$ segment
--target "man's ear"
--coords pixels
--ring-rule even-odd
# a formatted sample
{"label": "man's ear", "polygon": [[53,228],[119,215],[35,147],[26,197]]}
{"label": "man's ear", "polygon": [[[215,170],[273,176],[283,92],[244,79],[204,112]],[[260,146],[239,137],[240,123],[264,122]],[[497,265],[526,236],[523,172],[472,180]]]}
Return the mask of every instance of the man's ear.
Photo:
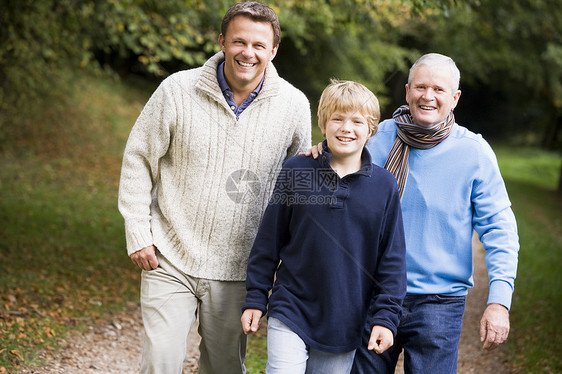
{"label": "man's ear", "polygon": [[225,51],[225,47],[224,42],[225,44],[225,39],[222,33],[220,34],[219,34],[218,38],[218,42],[220,46],[222,51],[224,52]]}
{"label": "man's ear", "polygon": [[275,46],[272,51],[270,60],[268,61],[272,61],[275,57],[278,51],[279,45],[279,44]]}
{"label": "man's ear", "polygon": [[454,94],[453,96],[454,104],[452,109],[456,108],[457,105],[459,101],[461,95],[461,91],[459,90],[457,90]]}

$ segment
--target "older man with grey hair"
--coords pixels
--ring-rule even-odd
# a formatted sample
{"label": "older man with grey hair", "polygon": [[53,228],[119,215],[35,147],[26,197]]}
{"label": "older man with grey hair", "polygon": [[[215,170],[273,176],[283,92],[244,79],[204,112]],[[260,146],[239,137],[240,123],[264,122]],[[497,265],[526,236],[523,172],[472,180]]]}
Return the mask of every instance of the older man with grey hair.
{"label": "older man with grey hair", "polygon": [[383,165],[396,176],[402,196],[401,202],[406,236],[407,294],[403,306],[403,315],[394,346],[379,356],[363,347],[356,355],[354,373],[393,373],[400,352],[404,349],[405,373],[456,373],[458,347],[467,292],[473,286],[472,235],[475,230],[483,244],[490,283],[488,305],[481,320],[480,334],[484,349],[490,349],[505,341],[509,331],[509,311],[517,267],[518,239],[516,222],[502,177],[493,150],[482,137],[457,124],[453,113],[461,94],[459,88],[460,72],[451,58],[438,54],[428,54],[421,57],[411,68],[406,89],[406,100],[408,104],[395,111],[393,118],[380,124],[378,132],[368,145],[374,162]]}
{"label": "older man with grey hair", "polygon": [[367,146],[374,164],[383,166],[394,174],[399,185],[406,241],[407,293],[403,306],[403,315],[393,347],[380,355],[368,350],[369,328],[365,326],[363,346],[357,350],[353,373],[393,373],[399,356],[404,351],[405,373],[456,373],[458,348],[467,292],[473,286],[472,235],[475,230],[483,244],[490,283],[488,303],[481,320],[480,334],[484,349],[491,349],[504,342],[509,334],[509,312],[516,273],[519,247],[516,222],[502,177],[494,153],[488,143],[480,136],[457,124],[453,112],[462,93],[459,89],[460,73],[453,60],[447,56],[433,53],[422,56],[411,68],[406,89],[406,104],[395,111],[392,118],[382,122],[376,135],[371,138]]}

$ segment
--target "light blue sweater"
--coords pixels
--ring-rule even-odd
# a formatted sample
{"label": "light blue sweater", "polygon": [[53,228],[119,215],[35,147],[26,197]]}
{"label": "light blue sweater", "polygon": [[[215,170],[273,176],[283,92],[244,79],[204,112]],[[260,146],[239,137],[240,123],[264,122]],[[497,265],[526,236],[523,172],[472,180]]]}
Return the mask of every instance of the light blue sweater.
{"label": "light blue sweater", "polygon": [[[486,252],[485,258],[490,284],[488,303],[498,303],[510,308],[516,272],[519,247],[516,222],[495,155],[487,142],[480,136],[455,123],[448,138],[434,148],[423,150],[411,148],[409,158],[409,174],[401,203],[406,241],[407,294],[438,294],[454,296],[465,295],[473,285],[472,239],[473,229],[477,232]],[[396,137],[395,122],[391,119],[380,123],[378,132],[367,144],[374,164],[383,166]]]}

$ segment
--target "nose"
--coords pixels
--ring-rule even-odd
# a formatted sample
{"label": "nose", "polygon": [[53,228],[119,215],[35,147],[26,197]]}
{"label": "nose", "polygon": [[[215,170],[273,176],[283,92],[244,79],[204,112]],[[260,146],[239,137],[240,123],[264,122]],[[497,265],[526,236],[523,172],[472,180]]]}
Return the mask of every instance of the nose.
{"label": "nose", "polygon": [[351,132],[352,125],[352,121],[348,119],[347,119],[343,121],[340,129],[344,132]]}
{"label": "nose", "polygon": [[435,93],[432,88],[427,88],[423,93],[423,98],[429,101],[431,100],[435,97]]}
{"label": "nose", "polygon": [[245,58],[250,58],[254,56],[254,50],[252,46],[250,45],[246,45],[242,52],[242,53]]}

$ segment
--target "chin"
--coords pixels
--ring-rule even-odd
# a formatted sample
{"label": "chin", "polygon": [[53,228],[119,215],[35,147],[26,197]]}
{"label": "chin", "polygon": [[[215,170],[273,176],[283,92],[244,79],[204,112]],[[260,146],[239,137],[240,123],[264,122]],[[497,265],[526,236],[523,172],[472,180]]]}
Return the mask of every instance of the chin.
{"label": "chin", "polygon": [[436,118],[428,118],[424,116],[421,116],[417,117],[416,123],[421,126],[428,127],[430,127],[439,122]]}

